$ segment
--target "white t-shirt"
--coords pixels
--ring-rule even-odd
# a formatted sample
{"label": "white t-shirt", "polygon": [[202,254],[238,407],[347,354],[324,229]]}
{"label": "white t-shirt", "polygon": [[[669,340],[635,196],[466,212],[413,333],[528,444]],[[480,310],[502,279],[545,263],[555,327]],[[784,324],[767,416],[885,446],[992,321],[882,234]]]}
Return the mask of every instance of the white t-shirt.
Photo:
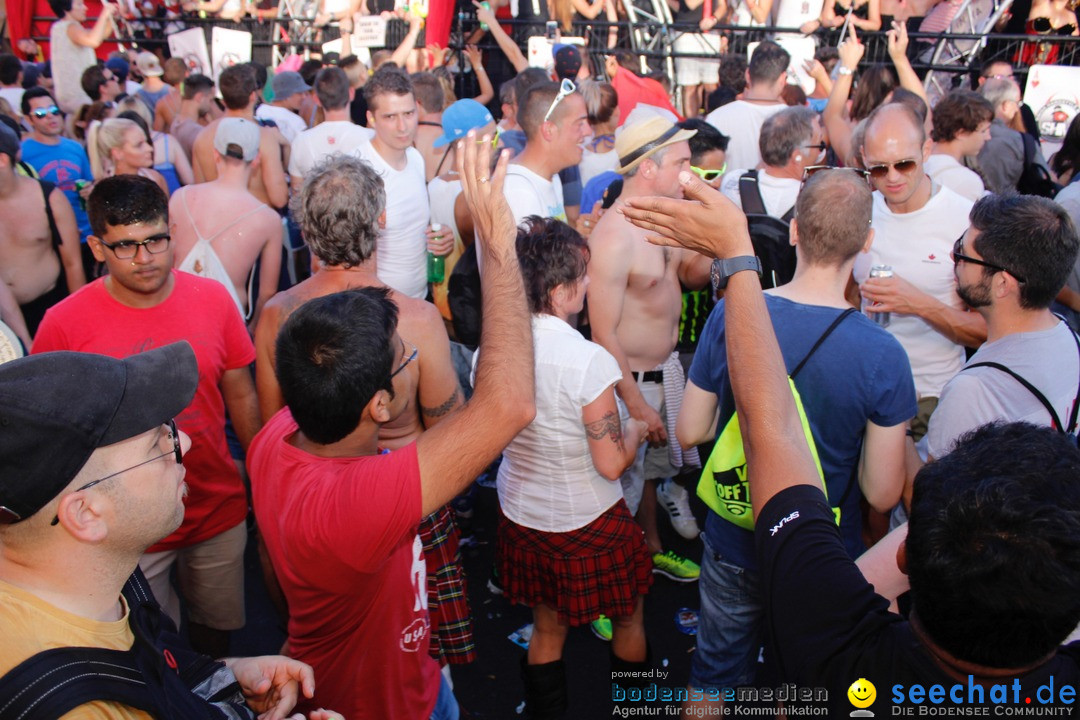
{"label": "white t-shirt", "polygon": [[[583,188],[589,180],[605,171],[615,170],[618,165],[618,155],[613,149],[605,153],[596,153],[585,149],[578,167],[581,175],[581,184]],[[580,211],[584,213],[591,212],[591,207]]]}
{"label": "white t-shirt", "polygon": [[519,224],[528,216],[535,215],[560,219],[565,222],[566,218],[561,182],[557,174],[547,180],[522,165],[512,163],[508,166],[504,186],[504,193],[514,216],[515,222]]}
{"label": "white t-shirt", "polygon": [[273,120],[287,142],[292,143],[299,134],[307,129],[306,123],[295,113],[287,109],[263,103],[256,110],[255,115],[257,119]]}
{"label": "white t-shirt", "polygon": [[714,110],[706,117],[706,121],[718,129],[722,133],[730,137],[726,158],[729,167],[744,168],[756,168],[761,161],[759,146],[759,138],[762,125],[767,118],[787,107],[784,103],[768,104],[752,103],[737,99]]}
{"label": "white t-shirt", "polygon": [[824,4],[823,0],[780,0],[775,9],[775,26],[785,28],[798,28],[808,21],[818,19],[821,13]]}
{"label": "white t-shirt", "polygon": [[616,359],[601,346],[586,340],[565,322],[553,316],[540,314],[532,318],[535,353],[536,414],[532,423],[518,434],[505,450],[497,481],[500,506],[507,518],[520,525],[547,532],[566,532],[586,526],[622,498],[621,483],[609,481],[599,474],[592,461],[582,415],[582,408],[591,403],[622,377]]}
{"label": "white t-shirt", "polygon": [[[801,181],[789,178],[778,178],[768,174],[765,170],[759,170],[758,175],[758,186],[767,214],[779,218],[786,214],[795,204],[801,187]],[[741,209],[740,179],[748,170],[739,169],[727,172],[724,177],[721,184],[721,192]]]}
{"label": "white t-shirt", "polygon": [[54,84],[53,93],[59,107],[67,113],[76,113],[81,106],[91,103],[90,99],[81,86],[81,76],[85,70],[95,64],[97,60],[94,49],[86,46],[76,45],[67,34],[68,27],[76,21],[68,19],[63,19],[54,23],[50,29],[50,46],[52,75]]}
{"label": "white t-shirt", "polygon": [[22,117],[21,101],[22,97],[25,92],[24,88],[0,88],[0,97],[7,101],[16,115]]}
{"label": "white t-shirt", "polygon": [[374,137],[374,131],[357,125],[349,121],[327,121],[300,133],[292,143],[288,172],[291,177],[304,177],[310,172],[311,168],[326,157],[331,155],[352,153],[362,144]]}
{"label": "white t-shirt", "polygon": [[[1015,378],[996,368],[979,367],[961,372],[948,382],[941,393],[939,405],[931,417],[927,437],[929,455],[939,458],[950,452],[959,436],[984,424],[998,420],[1009,422],[1027,422],[1042,426],[1051,426],[1051,417],[1039,400]],[[966,365],[982,362],[996,362],[1015,372],[1036,387],[1049,401],[1054,408],[1059,420],[1067,426],[1078,390],[1077,379],[1080,374],[1080,359],[1073,333],[1065,323],[1059,321],[1052,329],[1035,332],[1011,334],[983,345]]]}
{"label": "white t-shirt", "polygon": [[932,154],[924,165],[925,172],[937,183],[974,202],[986,194],[986,189],[982,180],[976,172],[964,166],[950,155],[942,154]]}
{"label": "white t-shirt", "polygon": [[[892,266],[895,274],[950,307],[963,310],[964,305],[957,294],[951,250],[955,241],[969,226],[968,215],[973,203],[944,187],[935,186],[935,192],[923,208],[910,213],[896,214],[891,211],[880,193],[874,192],[872,223],[875,233],[870,252],[857,256],[853,272],[855,280],[861,285],[868,277],[871,266],[881,264]],[[908,354],[916,389],[920,397],[939,397],[943,387],[964,365],[964,348],[935,330],[928,322],[916,316],[892,313],[890,325],[886,329],[896,337]]]}
{"label": "white t-shirt", "polygon": [[386,226],[380,233],[378,242],[377,273],[380,280],[394,289],[411,297],[422,299],[427,296],[427,274],[426,265],[427,243],[425,233],[430,217],[430,210],[423,157],[415,148],[409,147],[406,151],[407,164],[404,170],[398,171],[385,162],[369,141],[356,148],[354,155],[370,162],[383,179],[386,193]]}

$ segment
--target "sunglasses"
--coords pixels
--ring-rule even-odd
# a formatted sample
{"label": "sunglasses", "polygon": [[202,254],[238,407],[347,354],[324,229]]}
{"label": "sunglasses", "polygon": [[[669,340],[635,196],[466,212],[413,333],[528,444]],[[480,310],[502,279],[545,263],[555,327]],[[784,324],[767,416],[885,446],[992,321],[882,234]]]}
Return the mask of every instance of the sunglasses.
{"label": "sunglasses", "polygon": [[720,169],[703,169],[695,166],[691,166],[691,170],[703,180],[708,183],[714,182],[718,178],[726,173],[727,165],[726,161]]}
{"label": "sunglasses", "polygon": [[872,165],[867,168],[870,177],[876,179],[882,179],[888,176],[889,172],[893,169],[902,174],[911,174],[917,167],[919,162],[915,159],[906,159],[892,163],[881,163]]}
{"label": "sunglasses", "polygon": [[575,84],[569,79],[563,79],[558,93],[553,100],[544,117],[544,122],[548,122],[550,117],[558,105],[564,98],[573,93],[576,89]]}
{"label": "sunglasses", "polygon": [[962,253],[964,236],[962,235],[955,242],[952,251],[954,263],[965,262],[994,270],[996,272],[1005,272],[1011,275],[1020,283],[1026,283],[1025,279],[1013,272],[1002,266],[968,256]]}
{"label": "sunglasses", "polygon": [[50,115],[56,116],[61,114],[62,112],[58,106],[54,105],[46,108],[39,108],[32,111],[31,114],[38,119],[42,119]]}
{"label": "sunglasses", "polygon": [[[500,137],[501,133],[501,128],[497,126],[495,132],[492,137],[490,144],[493,150],[497,148],[498,141]],[[476,141],[478,145],[483,146],[484,142],[483,138],[478,138]]]}
{"label": "sunglasses", "polygon": [[[173,442],[173,447],[167,452],[156,456],[148,460],[110,474],[101,478],[97,479],[77,488],[74,492],[81,492],[105,481],[122,474],[172,455],[174,457],[177,464],[182,464],[183,456],[180,440],[180,435],[178,431],[174,420],[170,420],[168,423],[170,430],[168,437]],[[59,522],[58,515],[54,517],[50,524],[55,527]]]}
{"label": "sunglasses", "polygon": [[869,172],[858,168],[848,167],[841,168],[836,166],[826,165],[812,165],[805,167],[803,172],[802,183],[806,183],[808,179],[819,172],[827,170],[840,170],[851,171],[856,173],[868,181]]}

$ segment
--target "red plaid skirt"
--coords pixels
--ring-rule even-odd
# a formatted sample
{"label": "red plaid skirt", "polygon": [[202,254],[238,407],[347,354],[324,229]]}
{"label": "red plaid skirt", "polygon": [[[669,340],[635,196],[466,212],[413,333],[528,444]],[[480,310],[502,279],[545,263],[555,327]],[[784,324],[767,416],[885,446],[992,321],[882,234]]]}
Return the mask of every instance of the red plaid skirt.
{"label": "red plaid skirt", "polygon": [[630,616],[634,611],[637,596],[647,593],[652,583],[652,560],[641,529],[630,515],[625,500],[621,500],[586,526],[569,532],[549,533],[518,525],[500,513],[496,554],[500,582],[508,599],[532,607],[542,603],[556,609],[561,620],[565,618],[571,626],[587,624],[602,614],[612,617]]}
{"label": "red plaid skirt", "polygon": [[473,625],[466,590],[466,580],[459,548],[459,532],[448,505],[420,521],[419,532],[423,545],[427,567],[428,606],[431,625],[429,654],[443,665],[472,663],[476,658]]}

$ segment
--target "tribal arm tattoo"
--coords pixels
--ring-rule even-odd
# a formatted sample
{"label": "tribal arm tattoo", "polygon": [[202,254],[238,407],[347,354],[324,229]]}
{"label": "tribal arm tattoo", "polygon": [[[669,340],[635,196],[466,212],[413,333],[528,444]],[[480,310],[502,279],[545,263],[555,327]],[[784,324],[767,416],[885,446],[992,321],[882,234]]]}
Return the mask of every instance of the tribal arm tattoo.
{"label": "tribal arm tattoo", "polygon": [[420,403],[420,408],[423,415],[428,417],[435,418],[441,417],[457,407],[460,402],[460,388],[456,388],[450,398],[443,403],[435,407],[427,407]]}
{"label": "tribal arm tattoo", "polygon": [[624,450],[623,435],[619,415],[614,411],[609,411],[603,415],[601,419],[585,424],[586,433],[589,439],[596,440],[602,439],[606,437],[616,444],[620,452]]}

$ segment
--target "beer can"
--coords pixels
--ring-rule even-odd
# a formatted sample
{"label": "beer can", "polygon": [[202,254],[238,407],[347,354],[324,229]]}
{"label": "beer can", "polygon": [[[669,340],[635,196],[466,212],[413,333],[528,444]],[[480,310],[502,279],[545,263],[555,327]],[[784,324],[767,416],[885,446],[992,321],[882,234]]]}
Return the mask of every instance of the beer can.
{"label": "beer can", "polygon": [[[874,304],[865,300],[863,302],[863,312],[872,320],[882,327],[889,326],[891,319],[891,313],[887,312],[873,312],[867,310]],[[894,272],[891,266],[882,264],[878,264],[871,267],[869,274],[869,278],[890,278],[894,276]]]}

